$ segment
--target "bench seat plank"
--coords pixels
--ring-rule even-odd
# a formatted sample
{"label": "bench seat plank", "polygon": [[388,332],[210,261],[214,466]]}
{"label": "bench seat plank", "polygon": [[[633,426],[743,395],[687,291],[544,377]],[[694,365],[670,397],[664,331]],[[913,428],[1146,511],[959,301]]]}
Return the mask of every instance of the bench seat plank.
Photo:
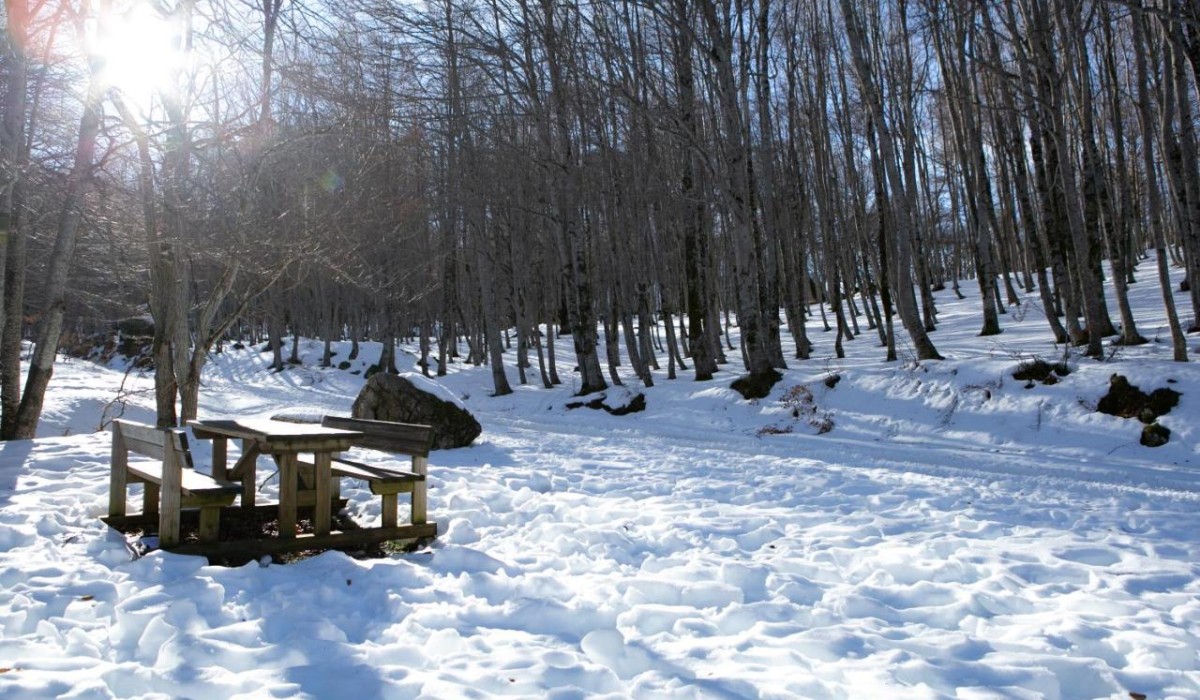
{"label": "bench seat plank", "polygon": [[408,483],[426,480],[426,475],[374,465],[370,465],[338,457],[334,459],[334,472],[338,475],[370,481],[378,481],[386,483],[395,482],[401,482]]}
{"label": "bench seat plank", "polygon": [[[184,495],[190,496],[209,494],[221,496],[226,495],[236,497],[241,491],[240,484],[227,481],[220,481],[191,469],[182,469],[181,474],[181,485]],[[141,480],[161,485],[163,474],[163,466],[161,462],[132,461],[127,464],[127,471]]]}

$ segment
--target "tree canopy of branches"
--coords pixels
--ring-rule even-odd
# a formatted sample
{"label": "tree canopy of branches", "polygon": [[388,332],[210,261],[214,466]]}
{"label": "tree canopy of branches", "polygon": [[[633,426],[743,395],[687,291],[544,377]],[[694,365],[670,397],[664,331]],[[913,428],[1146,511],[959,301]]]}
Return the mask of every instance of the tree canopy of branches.
{"label": "tree canopy of branches", "polygon": [[[204,362],[229,337],[268,343],[281,370],[290,336],[324,338],[328,367],[334,339],[384,341],[381,369],[394,371],[397,339],[416,338],[423,370],[441,375],[456,358],[492,365],[495,394],[511,392],[505,352],[515,344],[517,378],[549,388],[563,381],[552,340],[561,333],[573,338],[571,390],[584,395],[620,382],[622,357],[647,387],[661,368],[709,381],[736,349],[753,379],[768,380],[790,360],[842,354],[845,342],[878,342],[882,359],[938,360],[936,291],[969,279],[980,288],[980,335],[1002,334],[1007,307],[1028,306],[1044,316],[1053,339],[1102,358],[1105,343],[1145,343],[1127,298],[1137,262],[1153,257],[1177,361],[1187,361],[1186,333],[1200,331],[1200,8],[1189,0],[886,0],[614,0],[596,3],[554,0],[216,0],[7,0],[0,88],[0,284],[3,438],[32,436],[57,349],[80,334],[110,331],[123,316],[151,316],[160,424],[194,418]],[[146,91],[121,82],[100,39],[107,28],[149,11],[170,41],[162,77]],[[809,337],[806,322],[819,317],[830,340]],[[1185,286],[1171,289],[1171,266],[1185,270]],[[796,358],[783,356],[784,332],[794,339]],[[738,347],[723,332],[739,326]]]}

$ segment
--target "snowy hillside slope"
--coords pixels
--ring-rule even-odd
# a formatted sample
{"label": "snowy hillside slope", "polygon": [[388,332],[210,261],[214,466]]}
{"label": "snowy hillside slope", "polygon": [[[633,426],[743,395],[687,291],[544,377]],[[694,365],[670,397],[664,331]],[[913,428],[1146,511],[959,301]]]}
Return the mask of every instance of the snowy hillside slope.
{"label": "snowy hillside slope", "polygon": [[[621,417],[568,405],[572,388],[517,387],[512,396],[489,397],[490,369],[457,365],[437,383],[477,415],[485,432],[473,447],[432,454],[429,511],[443,533],[429,550],[367,561],[332,552],[291,565],[207,566],[203,560],[156,552],[133,561],[120,538],[99,522],[107,496],[108,435],[94,432],[124,382],[124,417],[151,420],[151,378],[73,359],[57,366],[39,440],[0,444],[0,697],[290,697],[979,698],[1198,698],[1200,688],[1200,366],[1170,362],[1169,337],[1160,323],[1139,329],[1156,343],[1112,350],[1102,362],[1067,353],[1071,372],[1055,385],[1030,385],[1011,376],[1022,361],[1063,359],[1035,305],[1009,309],[1001,336],[979,338],[971,284],[966,301],[939,292],[941,363],[885,362],[873,332],[847,344],[847,359],[832,358],[832,337],[812,322],[813,360],[795,362],[767,399],[748,402],[727,387],[737,373],[737,351],[714,382],[657,379],[645,390],[624,367],[625,389],[645,394],[647,411]],[[306,364],[275,375],[253,348],[213,356],[202,393],[201,417],[347,412],[379,347],[368,345],[351,370],[316,369],[320,344],[303,344]],[[1139,423],[1094,411],[1114,372],[1147,390],[1168,386],[1182,393],[1180,405],[1160,421],[1173,432],[1163,448],[1142,447]],[[1133,292],[1139,320],[1162,317],[1154,274],[1144,266]],[[377,520],[379,504],[364,488],[348,488],[354,517]]]}

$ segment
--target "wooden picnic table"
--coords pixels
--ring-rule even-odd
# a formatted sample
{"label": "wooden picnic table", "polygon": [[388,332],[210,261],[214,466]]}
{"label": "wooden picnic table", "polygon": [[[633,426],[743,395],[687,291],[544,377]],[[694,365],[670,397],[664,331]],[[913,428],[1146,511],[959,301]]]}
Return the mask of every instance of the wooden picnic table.
{"label": "wooden picnic table", "polygon": [[[364,434],[359,431],[327,427],[317,424],[305,424],[263,419],[208,419],[188,423],[197,439],[212,439],[212,476],[219,480],[236,479],[242,484],[241,503],[242,508],[253,508],[255,504],[257,458],[262,455],[270,455],[278,465],[280,477],[279,498],[279,539],[295,538],[296,513],[299,502],[299,453],[313,453],[313,486],[315,490],[314,529],[317,536],[329,535],[331,531],[332,474],[331,461],[335,455],[350,448]],[[229,439],[241,440],[242,454],[231,470],[227,463],[227,448]]]}

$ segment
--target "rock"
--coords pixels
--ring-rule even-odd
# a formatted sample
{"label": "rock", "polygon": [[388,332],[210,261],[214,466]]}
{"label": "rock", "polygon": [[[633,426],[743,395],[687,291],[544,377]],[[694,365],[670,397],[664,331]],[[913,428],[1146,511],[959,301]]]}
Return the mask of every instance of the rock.
{"label": "rock", "polygon": [[595,410],[603,410],[614,416],[622,416],[646,410],[646,400],[644,394],[639,393],[635,394],[626,391],[617,396],[609,396],[606,392],[586,402],[580,401],[568,403],[565,407],[569,410],[586,407]]}
{"label": "rock", "polygon": [[430,425],[434,430],[434,449],[449,449],[468,446],[481,434],[482,428],[478,421],[451,395],[437,384],[417,374],[394,375],[379,371],[370,377],[353,404],[351,416],[358,418]]}
{"label": "rock", "polygon": [[623,405],[615,407],[610,407],[606,406],[605,409],[611,414],[615,416],[621,416],[646,410],[646,400],[644,394],[637,394],[627,403]]}
{"label": "rock", "polygon": [[1169,441],[1171,432],[1168,428],[1157,423],[1145,425],[1142,432],[1140,442],[1143,446],[1152,447],[1160,447],[1166,445]]}
{"label": "rock", "polygon": [[747,375],[740,377],[731,384],[731,388],[739,393],[747,400],[764,398],[769,395],[773,386],[782,379],[783,375],[772,369],[764,373]]}

